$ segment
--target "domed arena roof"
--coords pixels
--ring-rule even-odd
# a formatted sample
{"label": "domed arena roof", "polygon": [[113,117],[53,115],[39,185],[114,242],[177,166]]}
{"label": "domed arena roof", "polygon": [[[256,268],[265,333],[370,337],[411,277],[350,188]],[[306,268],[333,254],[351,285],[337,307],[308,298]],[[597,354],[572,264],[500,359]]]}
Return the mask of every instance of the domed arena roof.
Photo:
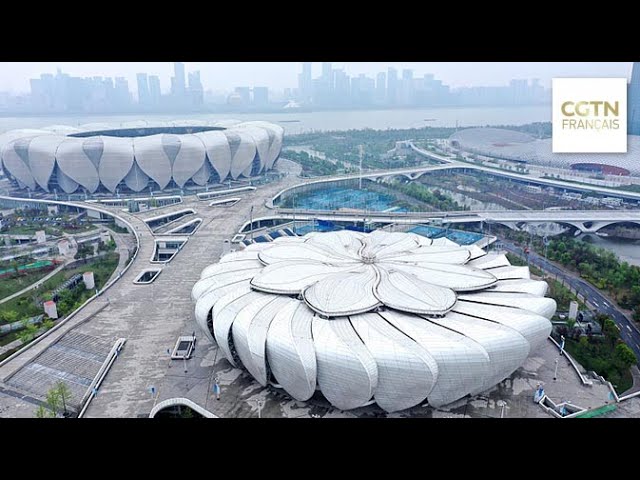
{"label": "domed arena roof", "polygon": [[461,246],[444,238],[432,240],[412,233],[390,233],[381,231],[365,234],[345,230],[331,233],[311,233],[303,237],[280,237],[271,243],[252,244],[245,249],[222,256],[219,263],[206,267],[192,290],[198,327],[216,343],[231,365],[244,367],[263,387],[274,382],[299,401],[309,400],[318,389],[333,406],[346,411],[374,402],[390,413],[426,402],[436,407],[452,402],[468,394],[476,394],[489,389],[519,368],[532,350],[547,339],[556,305],[553,299],[545,298],[547,283],[530,279],[528,268],[512,266],[503,254],[488,254],[477,246]]}
{"label": "domed arena roof", "polygon": [[189,183],[203,185],[260,174],[273,168],[282,148],[284,129],[278,125],[261,121],[243,122],[231,120],[217,122],[185,121],[150,123],[142,120],[118,125],[94,124],[72,127],[57,125],[38,130],[13,130],[0,135],[0,165],[20,188],[41,189],[48,192],[56,189],[70,194],[81,188],[92,194],[101,189],[114,193],[119,186],[138,192],[150,186],[161,190],[171,186],[182,188]]}
{"label": "domed arena roof", "polygon": [[457,132],[450,136],[449,140],[456,147],[466,151],[491,157],[523,162],[536,165],[569,169],[587,169],[613,175],[627,175],[640,176],[640,137],[635,135],[628,135],[627,153],[552,153],[552,139],[538,139],[528,134],[511,130],[496,128],[469,128]]}

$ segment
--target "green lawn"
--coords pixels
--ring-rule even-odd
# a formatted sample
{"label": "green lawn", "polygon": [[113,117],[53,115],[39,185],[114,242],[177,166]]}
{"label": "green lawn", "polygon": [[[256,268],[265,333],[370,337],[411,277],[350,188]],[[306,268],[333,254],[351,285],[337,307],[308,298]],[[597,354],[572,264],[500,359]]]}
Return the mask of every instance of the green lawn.
{"label": "green lawn", "polygon": [[10,343],[15,340],[19,337],[20,331],[14,331],[6,334],[7,335],[0,336],[0,346],[4,346]]}
{"label": "green lawn", "polygon": [[[51,291],[67,279],[76,274],[93,270],[96,287],[100,289],[104,286],[118,264],[119,254],[115,252],[111,252],[105,255],[92,260],[86,264],[59,272],[47,281],[35,291],[31,291],[0,305],[0,324],[8,323],[3,314],[10,312],[17,312],[17,321],[43,313],[43,307],[36,305],[36,300],[47,300],[51,298]],[[58,304],[58,315],[63,316],[74,310],[95,293],[95,291],[88,291],[81,285],[65,296],[64,301]]]}
{"label": "green lawn", "polygon": [[11,277],[4,277],[0,279],[0,299],[5,298],[23,289],[36,282],[50,273],[51,270],[41,270],[36,272],[31,272]]}

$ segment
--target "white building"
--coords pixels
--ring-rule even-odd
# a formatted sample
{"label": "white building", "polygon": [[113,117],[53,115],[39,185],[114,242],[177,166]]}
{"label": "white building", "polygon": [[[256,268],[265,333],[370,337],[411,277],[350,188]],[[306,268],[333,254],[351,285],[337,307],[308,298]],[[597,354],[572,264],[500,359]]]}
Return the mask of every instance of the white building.
{"label": "white building", "polygon": [[512,266],[504,254],[488,253],[475,246],[460,246],[444,238],[433,240],[413,234],[376,231],[368,235],[345,230],[331,233],[314,233],[301,237],[279,237],[272,243],[250,244],[246,249],[223,256],[218,263],[206,267],[192,290],[196,321],[205,335],[216,343],[231,365],[244,367],[261,385],[277,384],[297,400],[306,401],[318,390],[336,407],[345,411],[374,402],[388,412],[406,409],[426,402],[435,407],[448,404],[464,396],[486,391],[513,373],[548,336],[556,306],[554,299],[545,298],[547,283],[530,279],[529,268]]}
{"label": "white building", "polygon": [[69,255],[70,251],[70,245],[68,240],[65,239],[60,241],[57,243],[59,254],[65,256]]}
{"label": "white building", "polygon": [[52,300],[48,301],[47,301],[43,303],[45,313],[49,318],[56,319],[58,318],[57,308],[56,303]]}
{"label": "white building", "polygon": [[281,152],[284,130],[280,125],[259,121],[241,122],[231,120],[218,122],[192,121],[149,123],[145,121],[126,122],[117,126],[105,124],[89,124],[63,132],[59,129],[15,130],[0,134],[0,164],[20,188],[39,189],[46,191],[59,190],[69,194],[78,191],[93,193],[100,189],[114,193],[123,188],[138,192],[148,188],[159,190],[176,186],[182,189],[186,184],[204,185],[257,175],[272,169]]}

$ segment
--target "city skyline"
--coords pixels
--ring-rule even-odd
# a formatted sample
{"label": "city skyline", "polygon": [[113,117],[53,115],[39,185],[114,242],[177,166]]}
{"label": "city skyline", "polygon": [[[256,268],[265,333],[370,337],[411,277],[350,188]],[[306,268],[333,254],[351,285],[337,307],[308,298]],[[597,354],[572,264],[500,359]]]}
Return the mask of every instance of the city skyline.
{"label": "city skyline", "polygon": [[[406,69],[413,70],[416,77],[431,74],[452,88],[487,86],[504,86],[514,79],[526,79],[539,78],[542,87],[549,87],[551,78],[555,76],[615,76],[631,78],[631,62],[473,62],[331,62],[334,70],[341,70],[351,77],[362,75],[374,79],[378,73],[393,68],[399,71]],[[137,96],[137,74],[142,73],[161,78],[161,94],[171,93],[170,77],[174,74],[172,62],[95,62],[91,63],[69,62],[1,62],[0,68],[3,73],[0,77],[0,91],[15,95],[29,93],[29,80],[43,74],[55,74],[58,69],[71,76],[88,77],[124,77]],[[202,85],[205,90],[218,91],[233,91],[236,86],[267,86],[270,90],[279,91],[296,87],[298,75],[301,71],[301,62],[184,62],[186,71],[200,71]],[[313,62],[311,75],[316,78],[322,74],[322,62]],[[473,72],[473,78],[469,78],[469,72]]]}

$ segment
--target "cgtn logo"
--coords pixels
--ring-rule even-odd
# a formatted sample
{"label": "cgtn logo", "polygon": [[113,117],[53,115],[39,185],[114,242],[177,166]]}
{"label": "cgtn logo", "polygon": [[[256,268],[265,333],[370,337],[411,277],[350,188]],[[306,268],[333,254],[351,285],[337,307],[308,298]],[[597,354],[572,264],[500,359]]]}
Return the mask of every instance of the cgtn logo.
{"label": "cgtn logo", "polygon": [[552,83],[553,132],[552,137],[552,152],[557,153],[627,153],[627,78],[553,78]]}

